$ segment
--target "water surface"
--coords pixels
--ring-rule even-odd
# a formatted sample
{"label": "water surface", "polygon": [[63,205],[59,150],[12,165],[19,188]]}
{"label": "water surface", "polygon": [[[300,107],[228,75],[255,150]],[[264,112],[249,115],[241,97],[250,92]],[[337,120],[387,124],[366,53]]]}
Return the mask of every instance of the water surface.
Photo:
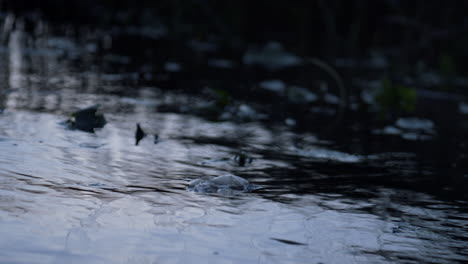
{"label": "water surface", "polygon": [[[368,146],[372,153],[353,151],[353,146],[322,138],[312,132],[299,131],[286,124],[262,122],[257,119],[213,121],[191,112],[192,106],[202,106],[211,103],[199,96],[138,84],[139,73],[129,72],[106,73],[105,69],[92,67],[90,52],[69,38],[50,39],[46,42],[36,41],[36,49],[29,48],[23,32],[13,32],[7,45],[1,49],[0,129],[0,263],[341,263],[460,263],[467,259],[468,217],[466,195],[460,192],[460,186],[441,170],[421,161],[419,152],[411,149],[412,144],[431,144],[431,140],[414,142],[397,136],[377,133],[373,140],[390,141],[378,147]],[[187,190],[188,181],[202,177],[228,174],[238,175],[259,186],[259,190],[232,196],[193,193]],[[91,133],[68,129],[61,124],[74,110],[99,103],[108,122],[104,128]],[[137,122],[148,134],[136,147],[134,135]],[[240,167],[235,156],[242,152],[253,160]],[[168,106],[189,106],[188,110],[169,111]],[[349,140],[364,145],[368,144],[357,137]]]}

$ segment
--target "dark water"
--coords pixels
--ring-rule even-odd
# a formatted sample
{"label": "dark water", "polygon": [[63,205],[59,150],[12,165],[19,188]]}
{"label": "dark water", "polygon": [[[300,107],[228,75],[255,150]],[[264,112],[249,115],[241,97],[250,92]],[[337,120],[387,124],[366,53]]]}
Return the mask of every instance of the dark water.
{"label": "dark water", "polygon": [[[369,147],[374,153],[353,153],[350,147],[309,132],[298,132],[287,125],[257,121],[237,122],[230,120],[215,122],[186,111],[168,111],[168,105],[188,106],[209,104],[203,97],[140,84],[140,72],[125,72],[128,58],[117,54],[95,54],[95,42],[84,43],[68,37],[33,37],[21,31],[13,31],[0,51],[0,263],[459,263],[468,259],[468,215],[466,195],[462,192],[466,187],[466,176],[452,180],[450,173],[420,160],[420,152],[410,150],[414,144],[431,144],[431,131],[425,133],[426,138],[408,133],[373,134],[379,141],[390,141],[379,152],[377,147]],[[253,192],[230,197],[200,194],[187,191],[188,182],[199,177],[221,175],[227,173],[238,175],[261,187]],[[65,129],[61,123],[75,110],[99,103],[108,122],[104,128],[93,133]],[[139,122],[148,135],[135,147],[135,124]],[[239,166],[236,156],[241,151],[252,157],[252,162]],[[166,64],[166,72],[177,71],[178,64]],[[365,145],[358,136],[350,140]],[[158,134],[158,143],[154,143],[153,134]],[[110,64],[116,72],[107,72]],[[405,120],[400,120],[400,127],[404,128]],[[413,120],[412,124],[426,124]]]}

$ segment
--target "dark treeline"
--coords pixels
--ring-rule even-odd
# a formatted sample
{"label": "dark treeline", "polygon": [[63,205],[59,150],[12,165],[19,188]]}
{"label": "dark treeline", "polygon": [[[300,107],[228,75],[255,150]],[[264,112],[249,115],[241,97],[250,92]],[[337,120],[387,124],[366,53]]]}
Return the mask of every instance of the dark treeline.
{"label": "dark treeline", "polygon": [[374,1],[359,1],[319,0],[306,3],[281,1],[217,1],[207,0],[167,1],[91,0],[70,1],[52,0],[0,0],[2,10],[28,18],[32,24],[38,17],[54,24],[62,23],[83,26],[93,26],[108,27],[122,25],[149,26],[160,24],[164,25],[172,37],[204,39],[215,36],[230,44],[245,43],[259,43],[272,40],[280,41],[300,54],[327,58],[341,56],[359,57],[365,55],[370,48],[398,47],[401,57],[407,59],[424,57],[425,62],[437,61],[442,53],[456,57],[456,62],[462,67],[468,55],[464,48],[468,42],[468,20],[464,13],[468,8],[468,1],[404,1],[396,0]]}

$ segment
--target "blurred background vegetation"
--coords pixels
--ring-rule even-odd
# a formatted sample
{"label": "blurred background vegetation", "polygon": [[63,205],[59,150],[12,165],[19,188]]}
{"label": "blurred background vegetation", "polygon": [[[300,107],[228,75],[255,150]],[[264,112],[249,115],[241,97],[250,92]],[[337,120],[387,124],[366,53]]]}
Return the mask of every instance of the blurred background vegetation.
{"label": "blurred background vegetation", "polygon": [[398,47],[400,65],[414,61],[422,60],[427,63],[438,66],[447,74],[457,70],[465,70],[468,52],[465,48],[468,40],[468,24],[466,14],[468,3],[462,0],[446,1],[433,0],[425,1],[413,1],[391,0],[376,1],[354,0],[347,1],[331,0],[322,0],[303,2],[269,1],[221,1],[207,0],[163,1],[95,0],[66,1],[56,0],[2,0],[0,10],[12,12],[19,16],[27,16],[31,25],[38,18],[59,24],[71,24],[81,26],[90,26],[111,27],[120,25],[151,26],[164,25],[170,35],[175,38],[188,36],[200,39],[205,39],[215,36],[230,45],[269,41],[273,39],[304,56],[332,57],[341,56],[365,56],[369,49]]}
{"label": "blurred background vegetation", "polygon": [[[268,113],[269,120],[288,124],[296,129],[320,130],[332,123],[344,129],[325,130],[324,136],[330,136],[330,131],[340,134],[334,138],[360,137],[363,143],[376,132],[394,133],[396,128],[387,125],[396,123],[399,117],[412,116],[432,120],[438,128],[436,137],[441,140],[430,146],[430,152],[423,149],[423,153],[438,153],[437,158],[445,166],[458,157],[463,164],[466,160],[466,132],[468,128],[467,117],[468,55],[468,2],[463,0],[444,1],[438,0],[383,0],[379,1],[349,0],[284,1],[146,0],[0,0],[3,45],[7,45],[12,31],[19,30],[26,32],[34,39],[50,35],[63,35],[82,46],[91,45],[80,58],[79,67],[106,74],[109,82],[116,77],[126,90],[117,90],[99,85],[105,92],[126,96],[138,87],[147,86],[199,94],[210,97],[215,103],[209,107],[187,109],[185,103],[158,106],[158,112],[187,112],[218,120],[224,118],[245,121],[252,120],[252,113]],[[258,114],[257,119],[265,118]],[[456,155],[453,149],[459,149]]]}
{"label": "blurred background vegetation", "polygon": [[[160,61],[176,58],[197,69],[197,58],[205,55],[195,54],[187,48],[187,42],[203,44],[216,42],[218,54],[238,65],[245,64],[245,55],[255,47],[257,51],[271,42],[280,43],[281,47],[302,58],[318,58],[336,68],[346,84],[347,96],[360,96],[364,86],[356,83],[361,76],[376,79],[378,83],[372,92],[380,117],[393,117],[402,113],[417,110],[416,103],[419,96],[415,89],[425,89],[466,95],[468,64],[468,18],[466,14],[468,2],[462,0],[446,1],[433,0],[423,1],[384,0],[380,1],[351,0],[347,1],[331,0],[319,0],[306,2],[265,1],[163,0],[159,1],[97,0],[64,1],[60,0],[2,0],[0,4],[1,14],[10,14],[17,23],[11,22],[10,28],[20,27],[32,34],[38,34],[39,21],[47,21],[49,31],[62,32],[72,36],[79,36],[84,33],[98,39],[103,46],[108,36],[118,28],[126,27],[143,31],[154,38],[153,43],[142,37],[115,37],[111,47],[113,52],[131,54],[135,65],[143,65],[147,60]],[[220,83],[232,79],[241,84],[232,89],[223,84],[221,100],[226,103],[231,95],[252,96],[248,92],[252,85],[249,81],[256,82],[277,76],[284,80],[305,80],[310,83],[311,79],[318,78],[316,73],[304,68],[293,68],[288,70],[268,72],[257,68],[226,74],[216,73]],[[170,83],[171,87],[183,87],[185,81],[200,87],[206,86],[203,72],[192,73],[188,72],[175,83]],[[220,90],[215,80],[210,80],[211,87]],[[4,30],[8,27],[8,19],[5,19]],[[158,53],[156,49],[165,50]],[[205,45],[206,51],[211,48]]]}

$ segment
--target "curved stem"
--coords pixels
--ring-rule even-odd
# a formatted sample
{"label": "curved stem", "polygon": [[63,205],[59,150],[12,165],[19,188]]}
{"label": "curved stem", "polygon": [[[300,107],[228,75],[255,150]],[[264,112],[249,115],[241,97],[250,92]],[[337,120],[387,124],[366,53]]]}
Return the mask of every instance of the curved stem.
{"label": "curved stem", "polygon": [[339,107],[338,109],[338,113],[333,125],[339,122],[343,117],[343,116],[348,104],[347,91],[344,85],[343,79],[340,76],[337,71],[328,64],[323,61],[316,58],[312,58],[305,60],[309,63],[314,65],[328,73],[336,83],[339,90],[341,100],[340,101]]}

